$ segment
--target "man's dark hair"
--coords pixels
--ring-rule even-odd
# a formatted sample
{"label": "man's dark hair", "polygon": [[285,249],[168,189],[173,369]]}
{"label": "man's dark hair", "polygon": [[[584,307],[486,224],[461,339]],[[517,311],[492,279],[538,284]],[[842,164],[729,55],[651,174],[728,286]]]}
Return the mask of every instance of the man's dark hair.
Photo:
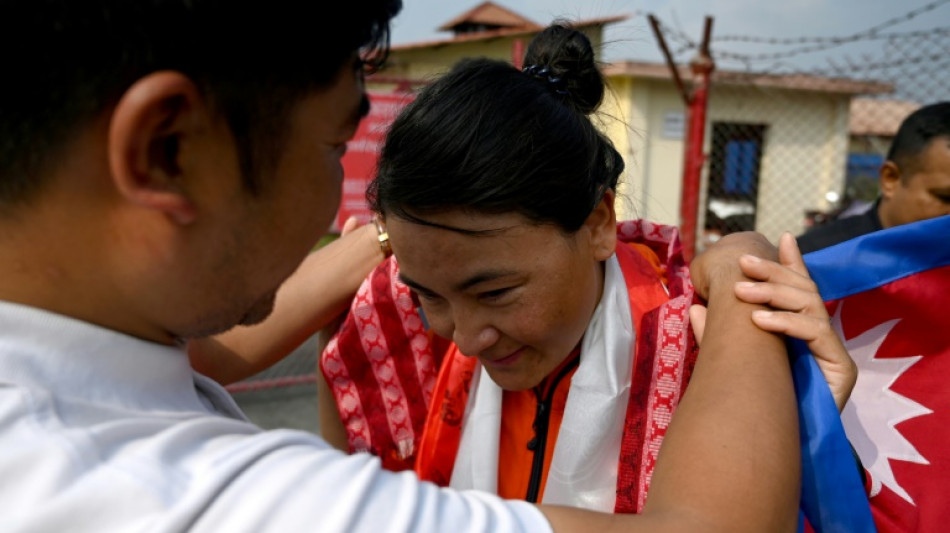
{"label": "man's dark hair", "polygon": [[401,0],[353,0],[324,2],[287,0],[0,0],[0,60],[4,73],[0,91],[0,206],[25,202],[42,186],[41,177],[80,128],[103,113],[139,78],[159,70],[175,70],[190,77],[228,123],[237,142],[246,186],[253,192],[260,188],[259,176],[273,165],[280,153],[290,109],[303,96],[330,83],[353,52],[362,49],[370,65],[383,60],[389,47],[389,20],[401,9]]}
{"label": "man's dark hair", "polygon": [[887,154],[887,159],[895,163],[901,170],[902,179],[909,177],[917,168],[918,163],[917,159],[935,137],[950,137],[950,102],[941,102],[922,107],[912,113],[902,122]]}

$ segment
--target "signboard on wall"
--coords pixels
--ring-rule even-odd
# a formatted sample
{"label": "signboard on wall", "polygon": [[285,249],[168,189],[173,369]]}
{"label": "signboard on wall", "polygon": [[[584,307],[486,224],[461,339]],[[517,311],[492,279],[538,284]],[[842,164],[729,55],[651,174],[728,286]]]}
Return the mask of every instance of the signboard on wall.
{"label": "signboard on wall", "polygon": [[681,111],[668,111],[663,115],[662,132],[662,138],[676,140],[683,140],[685,129],[685,114]]}
{"label": "signboard on wall", "polygon": [[347,150],[342,159],[344,174],[341,203],[335,223],[338,230],[350,216],[356,216],[363,224],[373,216],[366,202],[365,195],[366,188],[375,175],[380,150],[389,127],[403,107],[413,100],[413,94],[404,92],[383,93],[369,91],[368,95],[370,102],[370,113],[362,120],[355,135],[347,144]]}

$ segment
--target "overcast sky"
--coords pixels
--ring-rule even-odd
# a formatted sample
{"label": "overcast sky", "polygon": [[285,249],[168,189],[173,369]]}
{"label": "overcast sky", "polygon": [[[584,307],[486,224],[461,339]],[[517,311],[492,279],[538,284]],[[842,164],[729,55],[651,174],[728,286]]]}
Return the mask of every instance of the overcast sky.
{"label": "overcast sky", "polygon": [[[543,25],[558,17],[589,18],[625,14],[631,15],[631,19],[608,26],[607,44],[602,56],[608,60],[635,59],[661,61],[656,42],[645,17],[652,12],[663,22],[697,41],[701,38],[704,15],[713,16],[713,50],[753,54],[771,53],[789,50],[792,45],[747,44],[714,40],[729,35],[751,36],[768,38],[843,37],[857,33],[926,6],[935,6],[909,21],[898,23],[886,31],[946,30],[950,25],[950,0],[496,0],[497,3]],[[478,5],[480,0],[404,0],[403,11],[394,22],[393,42],[397,44],[449,37],[447,33],[436,31],[436,27]],[[829,56],[855,58],[869,53],[873,56],[882,45],[878,42],[838,47],[821,52],[797,54],[794,59],[762,60],[755,67],[772,71],[778,63],[821,65]],[[683,52],[678,59],[688,59],[693,52]],[[671,41],[670,48],[682,48]]]}

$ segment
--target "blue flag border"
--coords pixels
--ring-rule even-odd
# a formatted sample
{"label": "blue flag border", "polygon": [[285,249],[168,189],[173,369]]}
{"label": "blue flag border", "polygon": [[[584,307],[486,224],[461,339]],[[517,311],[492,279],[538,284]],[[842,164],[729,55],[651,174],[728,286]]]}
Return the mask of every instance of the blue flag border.
{"label": "blue flag border", "polygon": [[[802,511],[814,529],[820,533],[836,532],[875,531],[868,501],[851,455],[851,449],[829,390],[815,361],[803,341],[789,340],[795,386],[799,407],[800,436],[802,451]],[[805,255],[804,259],[810,275],[817,285],[824,301],[831,301],[869,290],[924,271],[950,265],[950,245],[934,246],[950,235],[950,215],[875,232]]]}
{"label": "blue flag border", "polygon": [[[811,276],[818,286],[822,298],[826,301],[835,300],[874,288],[929,269],[950,265],[950,215],[889,228],[804,255],[805,262]],[[934,247],[935,235],[941,235],[948,239],[943,247]],[[852,268],[842,268],[841,264],[851,264]]]}
{"label": "blue flag border", "polygon": [[[790,340],[796,396],[798,401],[802,460],[802,513],[818,533],[839,532],[876,531],[867,497],[861,484],[848,441],[836,407],[819,368],[803,342]],[[866,291],[926,270],[950,265],[950,246],[935,246],[942,236],[950,237],[950,215],[872,233],[805,255],[804,261],[824,301],[835,300]]]}

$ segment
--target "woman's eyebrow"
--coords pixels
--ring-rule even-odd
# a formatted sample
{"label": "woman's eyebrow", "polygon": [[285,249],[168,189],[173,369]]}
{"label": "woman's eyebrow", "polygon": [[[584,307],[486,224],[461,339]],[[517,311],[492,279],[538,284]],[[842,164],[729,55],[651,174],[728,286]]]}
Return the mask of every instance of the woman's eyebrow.
{"label": "woman's eyebrow", "polygon": [[[453,286],[453,290],[457,292],[463,292],[479,284],[515,274],[514,270],[492,269],[478,272]],[[436,294],[436,293],[408,277],[400,272],[398,276],[403,283],[420,293],[427,294]]]}
{"label": "woman's eyebrow", "polygon": [[406,276],[401,272],[398,274],[398,278],[405,284],[417,292],[424,294],[430,295],[435,294],[433,291],[425,287],[417,282]]}
{"label": "woman's eyebrow", "polygon": [[461,292],[469,289],[479,284],[515,274],[514,270],[492,269],[478,272],[459,283],[454,288],[455,290]]}

